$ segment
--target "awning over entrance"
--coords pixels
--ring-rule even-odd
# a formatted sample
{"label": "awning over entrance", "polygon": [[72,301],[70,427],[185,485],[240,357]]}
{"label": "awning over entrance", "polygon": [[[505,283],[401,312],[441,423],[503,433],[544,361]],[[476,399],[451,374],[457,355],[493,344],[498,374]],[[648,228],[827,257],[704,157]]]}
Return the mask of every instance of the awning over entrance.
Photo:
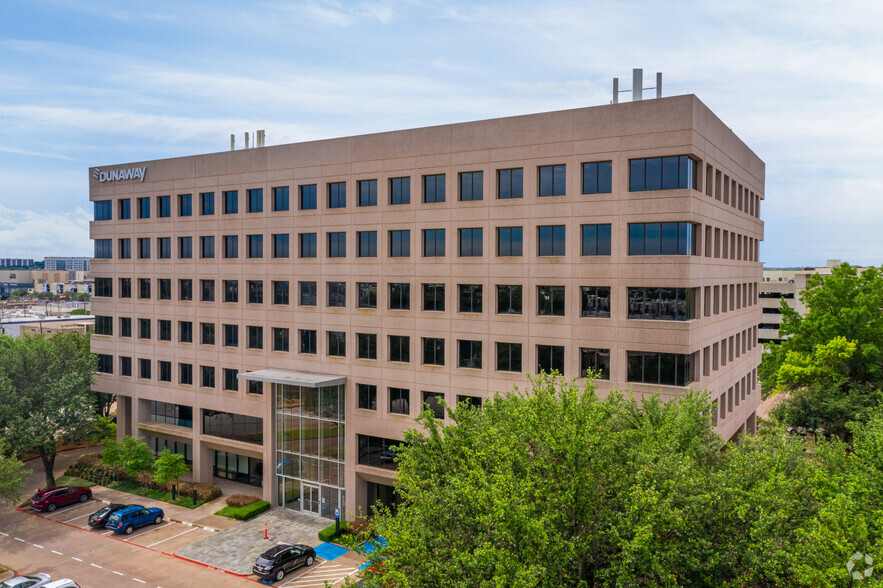
{"label": "awning over entrance", "polygon": [[244,380],[258,381],[311,388],[321,388],[321,387],[342,385],[346,383],[346,377],[331,375],[275,369],[268,369],[238,374],[238,378]]}

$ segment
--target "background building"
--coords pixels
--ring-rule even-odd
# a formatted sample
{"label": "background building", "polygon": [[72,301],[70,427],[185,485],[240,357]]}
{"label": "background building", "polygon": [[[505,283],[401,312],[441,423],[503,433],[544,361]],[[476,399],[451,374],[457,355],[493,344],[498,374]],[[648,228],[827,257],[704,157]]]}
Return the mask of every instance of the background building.
{"label": "background building", "polygon": [[0,258],[0,267],[7,268],[20,268],[25,269],[29,268],[34,265],[34,259],[16,258]]}
{"label": "background building", "polygon": [[446,419],[439,401],[480,403],[495,392],[526,385],[528,373],[556,370],[571,378],[597,370],[601,392],[614,388],[675,398],[688,386],[710,390],[717,429],[726,438],[754,428],[759,360],[758,245],[764,234],[759,210],[764,191],[764,163],[694,95],[123,165],[117,168],[146,167],[145,181],[100,181],[90,174],[90,196],[97,214],[90,231],[95,244],[92,347],[101,362],[95,389],[119,395],[118,433],[148,437],[152,445],[185,453],[199,481],[220,477],[260,486],[273,504],[329,517],[339,505],[351,514],[392,498],[395,446],[424,406]]}
{"label": "background building", "polygon": [[62,270],[77,271],[90,271],[91,258],[87,257],[46,257],[44,261],[44,269],[48,271]]}
{"label": "background building", "polygon": [[[782,316],[780,308],[780,302],[783,298],[789,307],[793,308],[801,315],[805,315],[807,310],[805,306],[799,297],[800,292],[806,289],[808,277],[815,274],[824,275],[831,275],[833,268],[841,264],[841,260],[827,260],[825,267],[785,268],[765,268],[759,288],[759,296],[762,312],[761,322],[758,327],[758,341],[762,344],[766,342],[780,342],[779,335],[779,327],[782,321]],[[866,268],[855,266],[859,272]]]}

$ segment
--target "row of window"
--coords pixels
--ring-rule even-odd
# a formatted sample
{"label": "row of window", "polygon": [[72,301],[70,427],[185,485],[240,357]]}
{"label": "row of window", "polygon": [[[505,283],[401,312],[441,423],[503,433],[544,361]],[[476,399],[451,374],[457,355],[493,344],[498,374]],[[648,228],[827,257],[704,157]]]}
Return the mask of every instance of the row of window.
{"label": "row of window", "polygon": [[[611,225],[581,225],[581,255],[611,255]],[[564,256],[566,247],[565,225],[561,225],[537,226],[537,256]],[[523,226],[511,227],[497,227],[496,232],[496,256],[523,256]],[[458,228],[458,256],[463,257],[482,257],[484,253],[484,228]],[[151,238],[137,238],[135,252],[139,259],[150,259],[154,250],[158,259],[172,259],[172,237],[158,237],[154,248]],[[446,229],[424,229],[422,233],[422,257],[444,257],[446,253]],[[390,230],[388,236],[388,258],[411,257],[411,230]],[[356,257],[373,258],[378,256],[378,231],[356,231]],[[326,258],[347,258],[347,232],[327,232],[325,244]],[[271,234],[267,256],[278,259],[291,257],[290,234]],[[318,254],[318,233],[298,233],[297,238],[298,258],[316,258]],[[251,260],[265,257],[264,234],[244,235],[244,254]],[[240,235],[225,235],[220,238],[221,254],[224,259],[240,258]],[[199,236],[197,253],[202,260],[216,258],[216,236]],[[177,237],[177,259],[194,258],[193,237]],[[96,239],[95,244],[95,257],[101,259],[113,258],[112,239]],[[131,238],[119,238],[117,259],[130,259],[133,255]]]}
{"label": "row of window", "polygon": [[[627,292],[627,317],[631,319],[674,320],[684,321],[697,318],[696,289],[657,287],[628,287]],[[705,286],[705,317],[756,304],[756,283]],[[240,299],[240,280],[220,280],[220,294],[215,279],[199,279],[196,294],[192,278],[178,279],[178,301],[193,301],[196,295],[201,302],[239,303]],[[611,288],[607,286],[580,286],[580,316],[606,318],[611,317]],[[562,285],[537,285],[536,290],[536,316],[566,316],[566,287]],[[523,314],[524,286],[517,284],[495,285],[496,314]],[[480,284],[458,284],[456,288],[457,313],[480,313],[484,311],[484,286]],[[446,311],[446,285],[439,283],[422,283],[418,295],[422,296],[422,311]],[[411,283],[388,283],[387,308],[391,310],[411,310]],[[356,282],[354,295],[358,309],[377,309],[379,304],[378,282]],[[330,281],[325,283],[325,305],[330,308],[343,308],[347,306],[347,282]],[[298,281],[297,302],[300,306],[318,306],[318,281]],[[275,305],[290,305],[290,281],[271,281],[266,298]],[[265,282],[261,280],[245,280],[243,300],[250,304],[263,304],[265,300]],[[109,297],[113,295],[113,278],[95,278],[95,297]],[[172,300],[172,279],[156,279],[158,300]],[[137,278],[137,290],[139,299],[150,299],[153,291],[153,279]],[[98,315],[96,319],[96,334],[113,335],[110,317]],[[119,298],[131,298],[133,294],[131,278],[119,278]]]}
{"label": "row of window", "polygon": [[[760,195],[755,193],[720,170],[716,170],[711,164],[706,163],[705,184],[705,194],[750,216],[760,219]],[[702,188],[697,186],[697,191]]]}
{"label": "row of window", "polygon": [[713,372],[723,368],[756,348],[758,344],[757,327],[755,326],[729,336],[709,346],[704,347],[701,354],[702,358],[702,370],[703,376],[710,376]]}
{"label": "row of window", "polygon": [[[684,189],[699,189],[699,162],[688,155],[629,159],[629,191]],[[705,190],[707,195],[759,219],[760,196],[711,165],[706,163]],[[612,161],[582,163],[581,194],[612,193]],[[566,164],[541,166],[537,167],[537,195],[542,196],[557,196],[566,194]],[[523,167],[496,170],[496,195],[498,199],[523,198]],[[459,201],[484,200],[484,171],[469,171],[458,173]],[[446,197],[446,174],[422,175],[423,203],[445,202]],[[387,192],[389,205],[411,204],[411,177],[389,178]],[[359,207],[378,206],[378,179],[356,180],[357,203]],[[327,209],[346,208],[346,182],[326,182]],[[317,184],[298,185],[298,210],[318,209]],[[288,186],[271,188],[270,208],[273,212],[288,211],[291,206]],[[245,190],[245,212],[261,214],[264,210],[264,196],[262,187]],[[239,214],[239,190],[221,192],[220,210],[224,214]],[[196,211],[202,216],[215,215],[215,192],[199,193]],[[193,194],[178,194],[176,210],[178,217],[194,216]],[[96,221],[113,220],[112,200],[94,202],[94,217]],[[158,218],[172,217],[172,196],[156,196],[155,213]],[[138,219],[150,219],[152,211],[150,197],[136,198],[136,211]],[[118,199],[117,220],[132,219],[131,199]]]}
{"label": "row of window", "polygon": [[[612,161],[582,163],[582,194],[612,193]],[[538,179],[537,192],[539,196],[556,196],[565,194],[566,165],[538,166]],[[497,199],[524,198],[523,168],[497,169]],[[459,201],[479,201],[484,199],[484,171],[472,171],[458,173]],[[153,212],[159,219],[172,217],[172,196],[157,196],[153,211],[150,197],[136,198],[136,211],[138,219],[150,219]],[[446,201],[446,174],[422,175],[423,203],[437,203]],[[388,179],[388,201],[390,205],[402,205],[411,203],[411,177],[398,177]],[[378,179],[356,180],[356,202],[359,207],[378,206]],[[342,181],[326,183],[327,209],[347,208],[347,183]],[[298,210],[313,210],[318,208],[317,184],[298,185]],[[271,188],[270,210],[277,212],[289,211],[291,207],[289,186]],[[245,213],[260,213],[264,212],[264,196],[262,187],[245,190]],[[223,215],[239,214],[239,190],[221,192],[220,210]],[[215,215],[215,195],[212,191],[198,194],[197,211],[200,216]],[[94,221],[113,220],[113,200],[94,201]],[[176,211],[178,217],[194,216],[193,194],[178,194]],[[132,219],[131,199],[118,199],[117,220]]]}
{"label": "row of window", "polygon": [[[663,385],[684,386],[694,381],[693,354],[688,355],[655,352],[627,351],[627,381]],[[610,379],[610,349],[579,348],[579,377],[592,377],[605,380]],[[521,343],[496,342],[491,361],[497,372],[523,372],[523,347]],[[564,374],[565,347],[556,345],[536,345],[536,372]],[[482,340],[456,340],[457,368],[482,369],[485,361]],[[445,339],[422,338],[422,357],[424,365],[445,366]],[[390,335],[389,340],[389,362],[410,362],[410,337]],[[362,359],[377,359],[377,335],[357,333],[357,356]],[[328,331],[326,334],[328,357],[341,357],[346,355],[346,332]],[[216,366],[200,365],[198,369],[199,387],[216,388]],[[230,391],[239,391],[238,369],[222,368],[222,389]],[[316,330],[300,330],[301,353],[316,353]],[[194,366],[190,363],[178,363],[178,384],[194,385]],[[157,359],[157,381],[173,382],[173,362]],[[141,379],[153,379],[153,360],[139,357],[137,377]],[[113,375],[113,355],[99,354],[99,372]],[[132,376],[132,357],[119,355],[119,376]],[[263,394],[262,382],[248,381],[247,392],[251,394]],[[287,350],[287,329],[279,329],[285,331],[285,345]]]}
{"label": "row of window", "polygon": [[[664,222],[660,223],[629,223],[628,228],[628,255],[700,255],[701,225],[689,222]],[[757,261],[759,239],[705,225],[705,256],[736,260]],[[197,255],[202,259],[214,259],[218,254],[225,259],[238,259],[240,255],[240,235],[198,236],[195,249],[193,236],[177,236],[177,259],[190,259]],[[612,228],[610,224],[580,224],[580,255],[585,256],[611,256]],[[536,227],[536,254],[541,257],[566,255],[566,225],[545,225]],[[495,254],[499,257],[520,257],[524,255],[524,228],[520,226],[496,227]],[[484,228],[457,228],[457,256],[462,257],[484,257]],[[173,237],[136,238],[134,254],[140,259],[150,259],[154,253],[160,259],[173,259]],[[446,257],[447,229],[422,229],[422,257]],[[388,258],[411,258],[411,230],[389,230],[386,248]],[[357,258],[376,258],[381,250],[378,231],[355,231],[355,252]],[[293,257],[290,233],[270,234],[267,256],[277,260]],[[324,245],[326,258],[347,258],[347,232],[326,232]],[[319,234],[310,232],[296,234],[297,256],[302,259],[317,258],[319,251]],[[256,259],[265,258],[265,234],[242,235],[245,258]],[[110,259],[114,257],[113,239],[95,239],[95,259]],[[118,238],[117,243],[117,259],[132,259],[132,238]],[[216,239],[220,245],[220,251],[216,251]]]}
{"label": "row of window", "polygon": [[757,372],[756,368],[743,377],[715,400],[712,403],[712,419],[714,426],[725,419],[729,413],[731,413],[756,389],[757,383]]}

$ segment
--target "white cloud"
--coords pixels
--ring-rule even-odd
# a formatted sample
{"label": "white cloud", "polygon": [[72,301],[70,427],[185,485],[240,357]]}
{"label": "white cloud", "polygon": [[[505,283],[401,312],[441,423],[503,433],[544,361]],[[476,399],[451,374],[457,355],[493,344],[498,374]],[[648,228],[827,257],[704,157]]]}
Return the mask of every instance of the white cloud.
{"label": "white cloud", "polygon": [[0,204],[0,251],[3,257],[30,257],[41,258],[47,255],[92,256],[89,234],[89,222],[92,216],[86,208],[78,207],[69,212],[39,212],[32,210],[10,208]]}

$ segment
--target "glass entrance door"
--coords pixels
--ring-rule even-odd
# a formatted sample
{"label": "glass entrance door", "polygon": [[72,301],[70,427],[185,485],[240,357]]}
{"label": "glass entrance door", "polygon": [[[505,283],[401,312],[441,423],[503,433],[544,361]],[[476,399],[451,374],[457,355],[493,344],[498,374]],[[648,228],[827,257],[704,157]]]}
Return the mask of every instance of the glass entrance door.
{"label": "glass entrance door", "polygon": [[303,511],[315,514],[319,514],[321,505],[320,487],[303,484],[302,503],[303,507]]}

